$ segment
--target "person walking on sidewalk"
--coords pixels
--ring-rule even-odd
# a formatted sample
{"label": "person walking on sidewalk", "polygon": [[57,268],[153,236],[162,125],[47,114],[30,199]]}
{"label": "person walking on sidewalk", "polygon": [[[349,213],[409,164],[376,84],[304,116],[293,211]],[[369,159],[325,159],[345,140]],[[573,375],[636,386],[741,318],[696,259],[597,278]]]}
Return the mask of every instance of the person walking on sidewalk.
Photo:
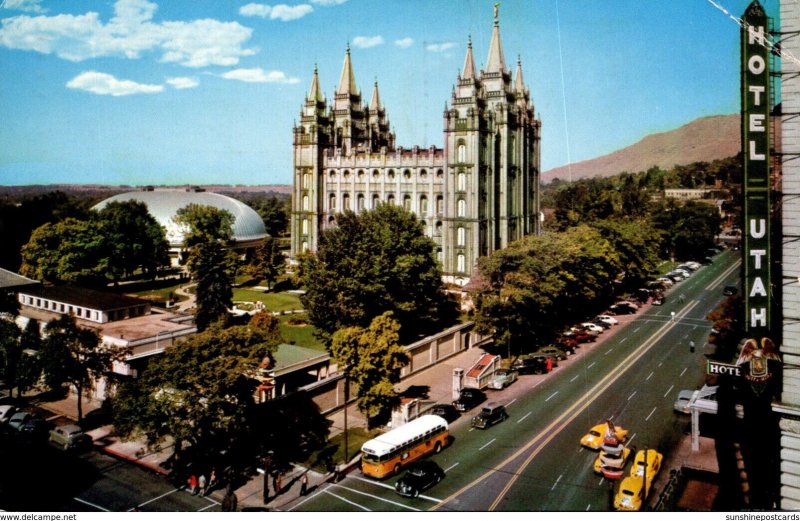
{"label": "person walking on sidewalk", "polygon": [[221,504],[221,510],[224,512],[237,512],[238,500],[233,490],[233,486],[230,484],[228,484],[226,493]]}
{"label": "person walking on sidewalk", "polygon": [[196,495],[197,491],[198,482],[197,478],[195,474],[191,474],[187,481],[188,487],[189,487],[189,491],[192,495]]}
{"label": "person walking on sidewalk", "polygon": [[206,483],[206,478],[204,474],[201,474],[198,479],[199,493],[201,496],[205,496],[207,491],[206,489],[207,481]]}
{"label": "person walking on sidewalk", "polygon": [[307,472],[303,472],[301,479],[300,496],[305,496],[307,493],[308,479]]}
{"label": "person walking on sidewalk", "polygon": [[689,343],[689,347],[690,353],[694,353],[695,351],[695,345],[694,341],[690,341]]}

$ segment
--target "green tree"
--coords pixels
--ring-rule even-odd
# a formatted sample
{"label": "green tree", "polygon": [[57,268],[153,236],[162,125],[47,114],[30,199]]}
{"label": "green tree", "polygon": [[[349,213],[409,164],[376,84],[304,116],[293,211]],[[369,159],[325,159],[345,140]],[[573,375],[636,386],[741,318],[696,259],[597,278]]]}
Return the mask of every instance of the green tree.
{"label": "green tree", "polygon": [[106,242],[105,248],[110,258],[108,265],[109,273],[115,282],[123,277],[132,275],[138,269],[153,277],[158,267],[169,264],[168,245],[164,229],[149,212],[146,203],[131,200],[110,202],[94,216],[104,231]]}
{"label": "green tree", "polygon": [[47,223],[34,230],[28,242],[22,249],[22,265],[20,271],[23,275],[43,281],[54,283],[72,283],[82,285],[102,285],[105,281],[109,261],[104,230],[95,223],[90,221],[70,217],[56,223]]}
{"label": "green tree", "polygon": [[651,223],[644,219],[635,220],[603,220],[592,224],[610,244],[619,257],[626,286],[630,288],[639,287],[657,266],[659,262],[660,242],[661,236]]}
{"label": "green tree", "polygon": [[0,318],[0,376],[5,382],[10,395],[13,396],[13,389],[16,385],[17,373],[19,362],[22,355],[22,349],[20,345],[20,336],[21,332],[14,322]]}
{"label": "green tree", "polygon": [[300,277],[308,292],[301,299],[321,337],[327,340],[335,331],[348,326],[367,327],[374,318],[391,310],[400,324],[403,339],[415,338],[417,334],[428,332],[452,318],[452,308],[443,291],[441,270],[435,256],[435,243],[425,235],[421,222],[411,213],[398,206],[380,205],[378,208],[358,214],[348,211],[337,216],[337,227],[322,232],[316,254],[301,257]]}
{"label": "green tree", "polygon": [[199,331],[203,331],[216,321],[227,319],[228,309],[232,307],[233,286],[236,263],[236,256],[228,247],[231,241],[234,218],[230,213],[213,207],[192,204],[177,211],[176,221],[187,228],[184,243],[189,252],[187,266],[197,284],[196,293],[196,324]]}
{"label": "green tree", "polygon": [[101,343],[99,335],[96,331],[78,326],[72,316],[66,315],[49,322],[45,327],[46,336],[39,354],[46,385],[53,390],[58,390],[69,384],[74,387],[79,398],[76,403],[79,422],[83,416],[82,405],[80,397],[94,389],[95,383],[109,372],[114,361],[122,360],[130,352],[125,348]]}
{"label": "green tree", "polygon": [[264,238],[263,242],[258,249],[249,267],[249,272],[251,276],[264,279],[269,287],[272,288],[277,280],[286,270],[285,258],[279,248],[276,240],[269,236]]}
{"label": "green tree", "polygon": [[398,343],[400,325],[392,316],[392,312],[386,312],[372,320],[368,328],[349,327],[336,331],[331,340],[330,350],[333,358],[347,373],[348,377],[356,386],[357,406],[367,419],[368,423],[377,416],[388,411],[397,403],[398,397],[392,385],[399,381],[400,369],[410,361],[409,356]]}
{"label": "green tree", "polygon": [[281,341],[278,320],[267,313],[258,313],[247,325],[224,328],[216,324],[186,340],[166,348],[162,356],[154,360],[139,378],[121,386],[113,401],[116,428],[123,436],[143,432],[151,445],[159,444],[167,435],[173,439],[178,453],[183,448],[208,462],[216,461],[226,453],[227,464],[240,464],[259,453],[262,443],[254,426],[258,424],[254,397],[259,365]]}
{"label": "green tree", "polygon": [[689,200],[684,205],[670,199],[660,203],[654,211],[651,219],[657,229],[661,232],[665,251],[670,256],[683,259],[688,259],[696,257],[698,253],[706,251],[709,247],[713,246],[721,224],[721,218],[716,207],[700,202]]}

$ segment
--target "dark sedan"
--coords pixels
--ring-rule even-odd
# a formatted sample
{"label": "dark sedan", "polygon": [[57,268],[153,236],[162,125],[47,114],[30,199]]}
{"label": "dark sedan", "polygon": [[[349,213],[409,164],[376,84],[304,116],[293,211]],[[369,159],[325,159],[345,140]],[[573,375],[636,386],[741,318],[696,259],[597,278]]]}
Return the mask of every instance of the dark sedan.
{"label": "dark sedan", "polygon": [[460,413],[453,405],[447,404],[435,404],[429,409],[428,413],[434,415],[438,416],[442,418],[449,423],[453,422],[460,417]]}
{"label": "dark sedan", "polygon": [[467,411],[486,400],[486,396],[481,390],[469,388],[463,388],[461,391],[458,399],[453,402],[453,406],[459,411]]}
{"label": "dark sedan", "polygon": [[406,473],[396,484],[395,489],[398,494],[408,497],[417,497],[423,491],[440,482],[445,476],[445,472],[434,461],[427,460],[416,462],[411,464]]}

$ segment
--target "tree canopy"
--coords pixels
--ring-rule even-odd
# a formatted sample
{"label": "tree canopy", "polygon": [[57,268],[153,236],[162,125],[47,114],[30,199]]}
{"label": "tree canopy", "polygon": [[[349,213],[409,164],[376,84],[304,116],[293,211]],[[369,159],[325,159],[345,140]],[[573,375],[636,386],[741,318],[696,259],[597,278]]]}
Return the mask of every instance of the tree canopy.
{"label": "tree canopy", "polygon": [[398,343],[400,325],[392,316],[392,312],[386,312],[372,320],[371,324],[366,328],[356,327],[349,327],[338,330],[333,335],[330,348],[332,356],[356,386],[357,406],[368,420],[391,409],[396,404],[398,399],[393,384],[399,381],[400,369],[410,361],[408,355]]}
{"label": "tree canopy", "polygon": [[228,309],[232,307],[233,287],[236,259],[234,253],[228,249],[232,235],[232,228],[235,218],[229,212],[209,206],[191,204],[177,211],[176,221],[187,227],[184,242],[189,251],[187,266],[197,284],[196,293],[196,324],[199,331],[203,331],[216,321],[227,319]]}
{"label": "tree canopy", "polygon": [[452,317],[452,308],[443,292],[442,273],[435,255],[435,243],[425,235],[421,222],[411,213],[398,206],[380,205],[375,209],[356,214],[350,211],[337,215],[337,227],[323,231],[317,252],[301,259],[301,279],[307,291],[301,299],[308,312],[309,318],[325,340],[339,329],[350,326],[367,327],[374,318],[390,310],[401,325],[401,334],[404,339],[413,338],[418,334],[432,330]]}
{"label": "tree canopy", "polygon": [[155,358],[139,378],[121,386],[114,400],[115,426],[124,435],[140,432],[144,433],[151,444],[157,444],[167,435],[175,441],[176,452],[187,447],[198,456],[213,462],[226,454],[229,459],[256,455],[263,449],[255,426],[261,423],[257,420],[254,396],[259,366],[281,341],[278,320],[267,313],[258,313],[247,325],[226,327],[216,324],[188,339],[166,348],[163,355]]}

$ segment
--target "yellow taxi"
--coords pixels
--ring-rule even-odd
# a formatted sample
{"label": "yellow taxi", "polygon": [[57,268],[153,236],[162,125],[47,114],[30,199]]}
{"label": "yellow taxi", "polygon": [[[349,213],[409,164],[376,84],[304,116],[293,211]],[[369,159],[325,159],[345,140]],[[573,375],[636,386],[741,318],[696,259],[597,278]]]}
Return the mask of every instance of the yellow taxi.
{"label": "yellow taxi", "polygon": [[649,491],[651,480],[645,480],[640,477],[635,477],[629,476],[623,479],[617,492],[614,499],[614,509],[620,511],[640,511]]}
{"label": "yellow taxi", "polygon": [[[605,437],[608,430],[609,422],[605,422],[592,427],[589,432],[581,438],[580,443],[583,447],[589,448],[597,451],[603,443]],[[628,430],[618,426],[613,426],[617,439],[622,442],[627,439],[628,434]]]}
{"label": "yellow taxi", "polygon": [[653,449],[649,449],[647,450],[639,450],[636,455],[634,461],[630,474],[631,477],[640,478],[645,477],[650,482],[660,470],[663,459],[662,454]]}
{"label": "yellow taxi", "polygon": [[594,472],[598,474],[602,473],[602,469],[604,461],[609,469],[618,469],[621,473],[631,453],[631,448],[625,447],[621,453],[621,458],[615,458],[610,456],[604,452],[601,451],[594,463]]}

